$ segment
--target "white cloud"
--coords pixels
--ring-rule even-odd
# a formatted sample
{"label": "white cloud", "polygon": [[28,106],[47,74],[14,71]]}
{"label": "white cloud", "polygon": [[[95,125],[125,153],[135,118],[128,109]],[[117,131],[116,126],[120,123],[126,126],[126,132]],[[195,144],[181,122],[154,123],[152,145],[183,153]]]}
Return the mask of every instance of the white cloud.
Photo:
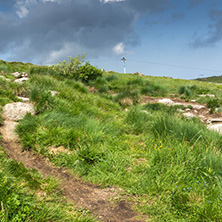
{"label": "white cloud", "polygon": [[39,2],[45,2],[43,3],[50,2],[61,2],[61,0],[17,0],[15,4],[16,12],[20,19],[21,18],[22,18],[28,15],[29,11],[28,9],[30,5],[37,4]]}
{"label": "white cloud", "polygon": [[114,49],[112,49],[115,54],[118,55],[129,54],[127,55],[132,54],[135,52],[133,51],[127,51],[126,52],[124,43],[121,42],[119,43],[114,47],[112,48]]}
{"label": "white cloud", "polygon": [[15,8],[17,9],[16,12],[20,18],[22,18],[28,15],[28,14],[29,13],[28,6],[37,2],[37,0],[17,0],[15,4]]}
{"label": "white cloud", "polygon": [[118,55],[124,54],[125,52],[124,48],[125,48],[124,44],[121,42],[122,43],[118,43],[113,49],[113,52]]}

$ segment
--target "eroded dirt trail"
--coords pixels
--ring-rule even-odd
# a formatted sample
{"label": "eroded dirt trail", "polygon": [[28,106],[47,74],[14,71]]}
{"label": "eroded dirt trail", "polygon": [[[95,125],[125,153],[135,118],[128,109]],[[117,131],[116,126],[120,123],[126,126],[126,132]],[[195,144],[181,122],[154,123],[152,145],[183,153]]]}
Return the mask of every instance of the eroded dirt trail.
{"label": "eroded dirt trail", "polygon": [[2,136],[2,145],[9,157],[18,162],[22,162],[25,167],[38,170],[44,177],[53,176],[57,178],[61,181],[60,186],[67,201],[73,201],[77,205],[89,210],[101,221],[114,222],[137,222],[148,221],[148,219],[135,219],[139,217],[132,209],[129,203],[125,201],[122,201],[117,203],[109,202],[110,198],[118,196],[118,189],[110,188],[102,189],[95,185],[83,182],[79,179],[75,179],[71,174],[62,168],[58,168],[52,165],[49,160],[39,155],[35,155],[29,151],[22,151],[22,147],[19,143],[17,135],[13,132],[17,124],[17,123],[13,121],[5,120],[3,125],[0,129]]}

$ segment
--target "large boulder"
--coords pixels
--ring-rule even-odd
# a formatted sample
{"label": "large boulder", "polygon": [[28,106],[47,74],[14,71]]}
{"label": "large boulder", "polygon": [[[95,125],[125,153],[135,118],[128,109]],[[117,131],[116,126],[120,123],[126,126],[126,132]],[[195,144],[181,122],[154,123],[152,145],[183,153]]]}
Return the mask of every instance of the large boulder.
{"label": "large boulder", "polygon": [[9,120],[17,121],[24,118],[24,117],[27,113],[31,113],[33,115],[35,114],[34,109],[34,108],[33,104],[21,102],[17,102],[13,103],[7,104],[3,107],[3,118]]}

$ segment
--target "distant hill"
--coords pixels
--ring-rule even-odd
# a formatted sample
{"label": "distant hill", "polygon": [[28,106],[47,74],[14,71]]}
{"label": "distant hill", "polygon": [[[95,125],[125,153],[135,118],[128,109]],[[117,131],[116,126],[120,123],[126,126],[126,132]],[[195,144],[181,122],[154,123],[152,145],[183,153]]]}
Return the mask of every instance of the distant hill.
{"label": "distant hill", "polygon": [[200,81],[211,82],[222,83],[222,75],[220,76],[215,76],[203,78],[197,78],[196,80]]}

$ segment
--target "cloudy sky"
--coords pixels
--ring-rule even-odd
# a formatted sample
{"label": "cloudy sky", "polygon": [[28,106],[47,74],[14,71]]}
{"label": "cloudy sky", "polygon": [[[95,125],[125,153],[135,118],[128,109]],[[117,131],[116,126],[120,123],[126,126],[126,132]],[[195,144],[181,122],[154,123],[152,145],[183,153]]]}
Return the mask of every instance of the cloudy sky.
{"label": "cloudy sky", "polygon": [[190,79],[205,76],[222,75],[222,0],[217,0],[0,0],[0,60],[30,62],[37,64],[53,64],[65,59],[69,56],[74,56],[87,52],[86,60],[99,68],[123,72],[122,56],[126,57],[127,72],[141,72],[148,75],[159,76],[167,76]]}

